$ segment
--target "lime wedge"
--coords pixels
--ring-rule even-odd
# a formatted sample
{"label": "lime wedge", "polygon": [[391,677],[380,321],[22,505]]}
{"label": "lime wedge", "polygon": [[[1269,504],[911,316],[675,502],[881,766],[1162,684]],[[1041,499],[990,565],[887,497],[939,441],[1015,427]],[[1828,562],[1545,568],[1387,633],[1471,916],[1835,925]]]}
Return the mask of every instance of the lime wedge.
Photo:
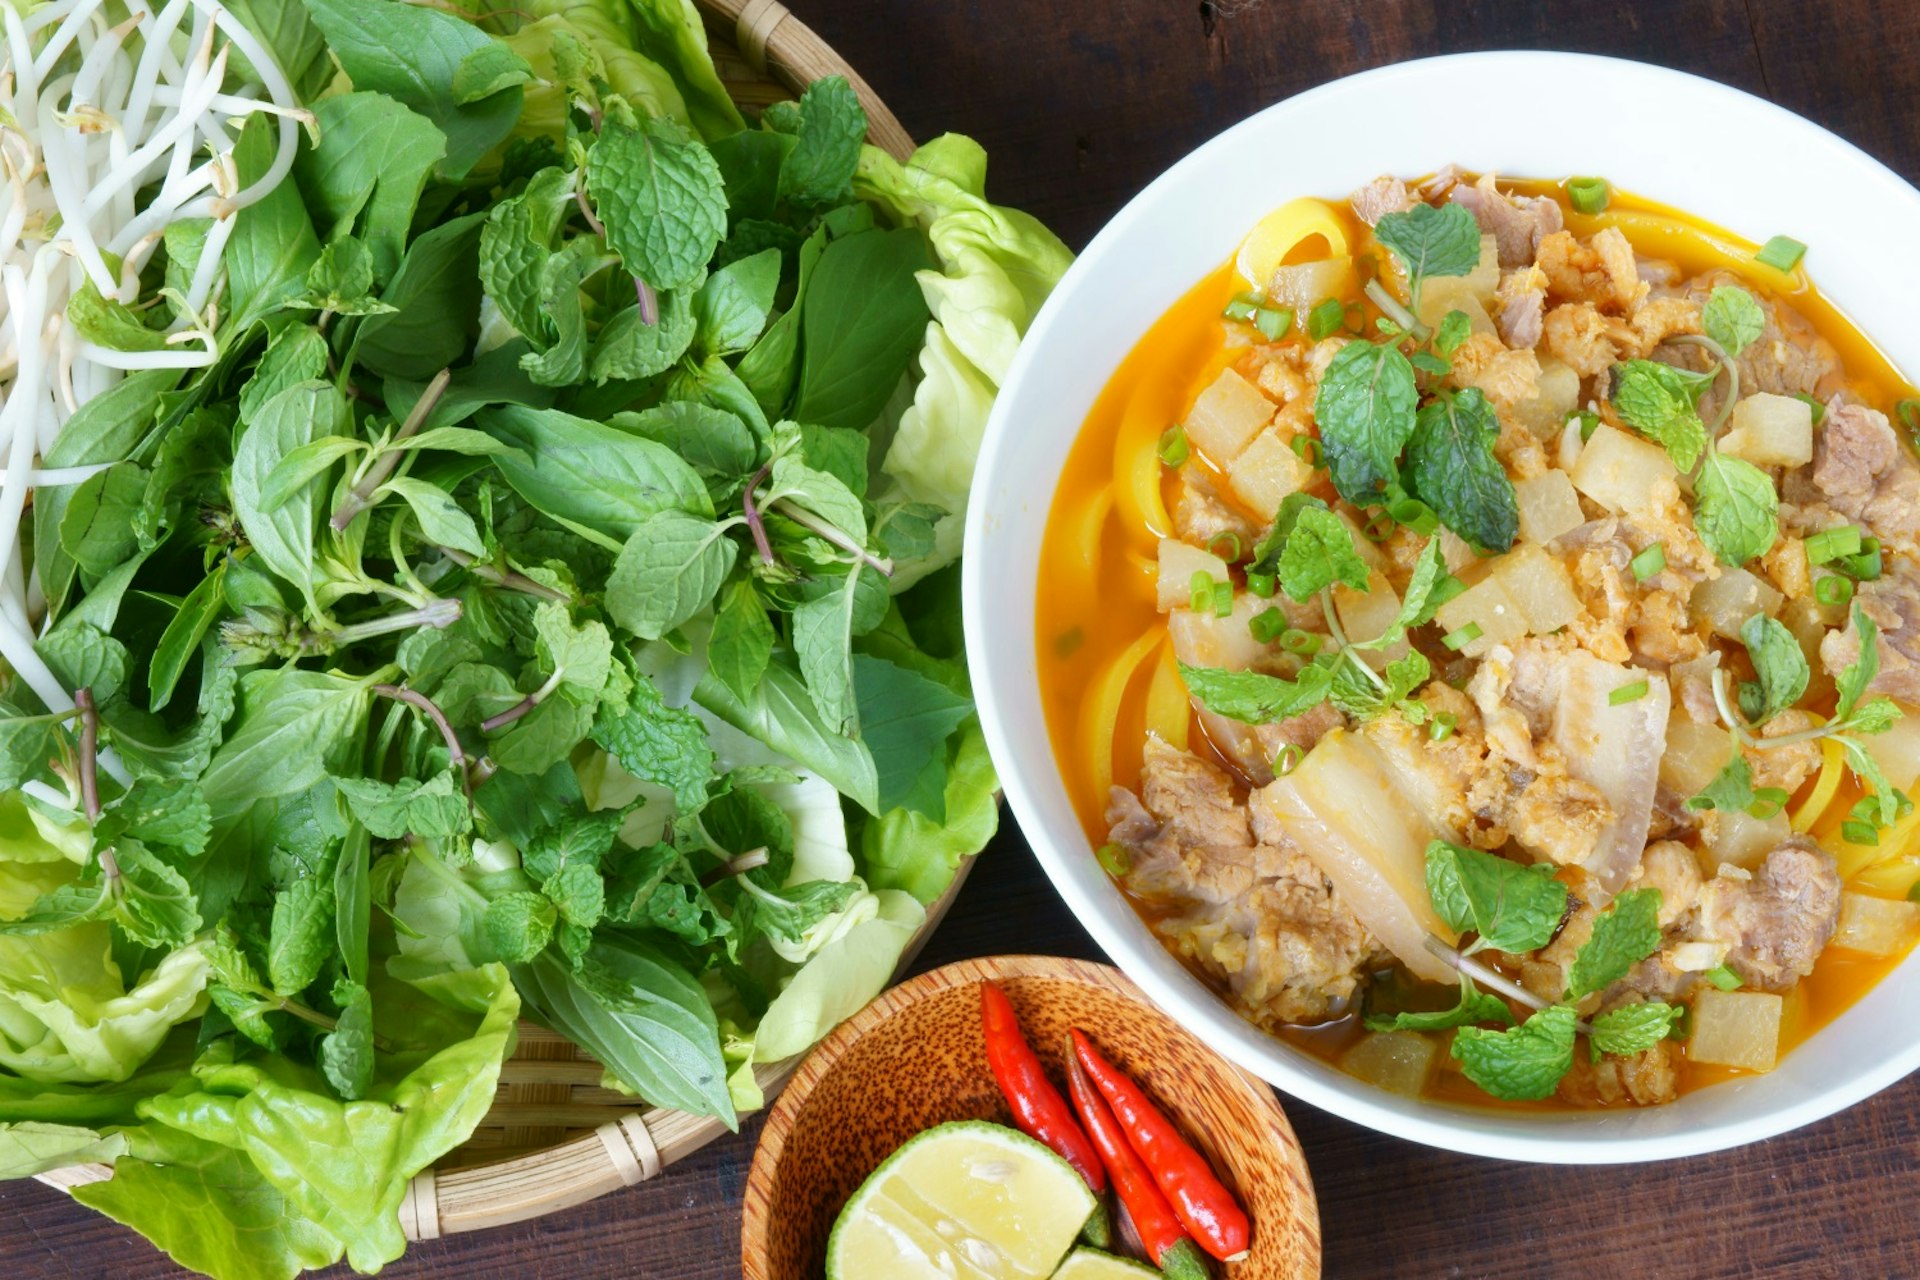
{"label": "lime wedge", "polygon": [[1054,1275],[1053,1280],[1156,1280],[1162,1273],[1139,1262],[1121,1258],[1093,1249],[1081,1248],[1075,1250],[1061,1265]]}
{"label": "lime wedge", "polygon": [[1095,1206],[1094,1198],[1078,1174],[1047,1147],[1013,1130],[977,1120],[942,1125],[915,1136],[890,1156],[849,1200],[834,1228],[828,1244],[826,1272],[829,1280],[1049,1280]]}

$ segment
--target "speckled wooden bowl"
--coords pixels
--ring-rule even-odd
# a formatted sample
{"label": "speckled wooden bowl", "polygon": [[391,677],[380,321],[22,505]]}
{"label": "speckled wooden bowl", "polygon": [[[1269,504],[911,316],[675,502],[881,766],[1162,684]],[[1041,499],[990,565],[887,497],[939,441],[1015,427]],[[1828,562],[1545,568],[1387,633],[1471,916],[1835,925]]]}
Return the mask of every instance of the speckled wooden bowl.
{"label": "speckled wooden bowl", "polygon": [[964,961],[927,973],[884,993],[828,1037],[800,1066],[768,1119],[749,1174],[744,1207],[742,1263],[745,1280],[814,1280],[822,1274],[828,1232],[844,1202],[878,1164],[909,1137],[935,1124],[971,1118],[1011,1123],[985,1059],[977,985],[990,978],[1006,989],[1031,1042],[1061,1083],[1062,1046],[1068,1029],[1078,1026],[1157,1100],[1240,1197],[1254,1223],[1250,1257],[1221,1271],[1228,1280],[1292,1280],[1320,1276],[1321,1250],[1317,1207],[1304,1156],[1271,1088],[1233,1066],[1152,1005],[1127,977],[1109,966],[1047,957],[1014,956]]}

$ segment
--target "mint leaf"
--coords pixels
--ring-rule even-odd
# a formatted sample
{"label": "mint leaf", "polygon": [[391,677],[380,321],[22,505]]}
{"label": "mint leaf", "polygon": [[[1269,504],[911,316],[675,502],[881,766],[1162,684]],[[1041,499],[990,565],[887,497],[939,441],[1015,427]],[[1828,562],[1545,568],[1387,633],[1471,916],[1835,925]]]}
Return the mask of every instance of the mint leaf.
{"label": "mint leaf", "polygon": [[1551,942],[1565,914],[1568,897],[1567,887],[1554,879],[1549,864],[1526,866],[1491,853],[1434,840],[1426,853],[1426,878],[1430,900],[1448,924],[1458,932],[1475,931],[1480,937],[1474,949],[1488,948],[1513,953],[1533,951]]}
{"label": "mint leaf", "polygon": [[1736,286],[1722,285],[1714,288],[1702,310],[1702,325],[1707,336],[1724,348],[1730,357],[1736,357],[1763,333],[1767,323],[1765,312],[1750,293]]}
{"label": "mint leaf", "polygon": [[1515,1020],[1505,1000],[1481,991],[1463,976],[1459,1001],[1451,1009],[1429,1012],[1402,1012],[1389,1015],[1369,1015],[1364,1020],[1366,1027],[1373,1031],[1406,1031],[1433,1032],[1488,1022],[1511,1026]]}
{"label": "mint leaf", "polygon": [[568,923],[589,930],[599,922],[605,908],[605,888],[601,876],[592,866],[584,862],[568,862],[558,867],[542,884],[542,892],[554,905],[560,917]]}
{"label": "mint leaf", "polygon": [[1384,673],[1385,688],[1361,672],[1358,657],[1347,657],[1344,650],[1333,670],[1329,697],[1335,707],[1345,714],[1361,720],[1375,719],[1397,708],[1407,712],[1418,706],[1407,702],[1410,696],[1427,682],[1431,673],[1429,661],[1417,650],[1412,651],[1388,663]]}
{"label": "mint leaf", "polygon": [[629,632],[649,640],[657,639],[689,620],[710,602],[732,568],[739,548],[725,534],[728,526],[679,511],[659,511],[641,521],[621,550],[607,583],[605,605],[609,618]]}
{"label": "mint leaf", "polygon": [[1768,475],[1747,461],[1710,452],[1695,485],[1695,525],[1704,543],[1722,563],[1737,567],[1769,551],[1778,537],[1778,496]]}
{"label": "mint leaf", "polygon": [[393,784],[366,778],[334,778],[334,784],[354,817],[379,839],[402,840],[410,835],[444,839],[467,833],[471,828],[471,816],[467,801],[451,773],[440,773],[423,782],[403,777]]}
{"label": "mint leaf", "polygon": [[1874,827],[1883,829],[1892,825],[1902,817],[1905,797],[1891,785],[1873,756],[1855,739],[1843,736],[1838,739],[1845,753],[1849,767],[1870,792],[1861,802],[1858,812],[1868,817]]}
{"label": "mint leaf", "polygon": [[343,1100],[352,1101],[366,1096],[372,1084],[375,1064],[371,993],[360,983],[343,980],[333,985],[332,996],[339,1009],[334,1029],[321,1040],[316,1057],[323,1076]]}
{"label": "mint leaf", "polygon": [[688,290],[659,290],[659,317],[655,324],[644,323],[636,306],[617,312],[601,330],[589,356],[588,373],[597,385],[614,379],[635,380],[651,378],[672,368],[690,349],[697,327]]}
{"label": "mint leaf", "polygon": [[1309,664],[1294,681],[1255,672],[1192,667],[1181,663],[1180,672],[1190,694],[1212,712],[1249,724],[1275,723],[1298,715],[1327,700],[1332,677],[1325,667]]}
{"label": "mint leaf", "polygon": [[593,741],[616,759],[628,774],[673,789],[678,810],[689,814],[705,803],[713,771],[713,750],[701,721],[688,710],[667,706],[651,679],[636,671],[626,710],[620,711],[602,702],[592,728]]}
{"label": "mint leaf", "polygon": [[1276,573],[1283,590],[1295,601],[1305,602],[1336,582],[1360,591],[1368,589],[1369,567],[1357,554],[1350,529],[1334,514],[1323,507],[1301,508],[1279,556]]}
{"label": "mint leaf", "polygon": [[1752,785],[1751,769],[1736,741],[1729,761],[1701,792],[1687,801],[1687,808],[1694,810],[1717,810],[1725,812],[1745,811],[1756,803],[1756,794]]}
{"label": "mint leaf", "polygon": [[275,896],[265,956],[267,976],[271,990],[282,997],[296,995],[314,982],[338,941],[334,927],[333,866],[330,858],[281,889]]}
{"label": "mint leaf", "polygon": [[1798,702],[1805,692],[1810,678],[1810,669],[1797,640],[1783,624],[1763,613],[1757,613],[1742,626],[1741,636],[1754,666],[1761,693],[1760,715],[1748,717],[1756,724],[1762,723]]}
{"label": "mint leaf", "polygon": [[1662,898],[1660,889],[1650,888],[1621,893],[1595,920],[1592,936],[1580,948],[1568,973],[1568,999],[1576,1001],[1593,992],[1600,991],[1626,975],[1637,964],[1660,948],[1662,934],[1657,918]]}
{"label": "mint leaf", "polygon": [[522,851],[522,869],[535,880],[544,881],[550,879],[565,866],[580,865],[597,872],[612,848],[627,814],[624,809],[608,809],[589,813],[573,813],[527,842]]}
{"label": "mint leaf", "polygon": [[1443,524],[1482,553],[1509,551],[1518,531],[1518,504],[1512,483],[1493,452],[1500,428],[1490,403],[1477,388],[1469,388],[1440,398],[1419,409],[1408,452],[1408,468],[1415,493],[1432,508]]}
{"label": "mint leaf", "polygon": [[530,960],[544,949],[552,934],[558,916],[554,904],[541,894],[528,891],[513,891],[492,899],[486,906],[482,920],[484,934],[496,957],[512,963],[523,963]]}
{"label": "mint leaf", "polygon": [[1667,1038],[1683,1011],[1680,1007],[1657,1001],[1646,1001],[1622,1006],[1596,1016],[1591,1023],[1590,1047],[1596,1062],[1601,1054],[1631,1055],[1643,1052]]}
{"label": "mint leaf", "polygon": [[1842,669],[1836,678],[1838,698],[1834,719],[1839,722],[1849,719],[1879,672],[1879,659],[1877,643],[1878,629],[1872,618],[1856,602],[1852,609],[1852,624],[1859,641],[1857,660]]}
{"label": "mint leaf", "polygon": [[1857,706],[1842,723],[1849,732],[1869,734],[1876,734],[1885,732],[1905,715],[1890,697],[1880,696]]}
{"label": "mint leaf", "polygon": [[35,644],[35,651],[57,678],[69,689],[89,688],[97,704],[104,704],[115,698],[125,684],[131,664],[130,654],[122,643],[98,628],[83,622],[70,621],[49,632]]}
{"label": "mint leaf", "polygon": [[549,167],[532,176],[523,192],[492,207],[479,238],[478,270],[486,292],[514,328],[522,334],[537,337],[543,332],[545,322],[541,307],[544,270],[573,197],[574,175],[559,167]]}
{"label": "mint leaf", "polygon": [[812,81],[803,92],[798,104],[798,127],[793,132],[796,144],[786,155],[779,172],[779,197],[795,204],[821,206],[841,203],[851,196],[851,184],[869,123],[854,91],[843,77],[835,75]]}
{"label": "mint leaf", "polygon": [[[373,255],[364,242],[352,236],[344,236],[323,247],[320,256],[307,272],[305,295],[290,301],[288,305],[296,309],[326,311],[348,316],[390,313],[398,309],[373,296],[376,285]],[[396,247],[393,266],[397,266],[398,252]]]}
{"label": "mint leaf", "polygon": [[1571,1070],[1577,1020],[1573,1008],[1561,1005],[1535,1012],[1522,1025],[1503,1031],[1490,1031],[1475,1027],[1462,1027],[1456,1032],[1451,1051],[1467,1078],[1494,1097],[1511,1101],[1538,1100],[1551,1096],[1561,1079]]}
{"label": "mint leaf", "polygon": [[574,623],[567,605],[544,600],[534,609],[533,624],[537,655],[547,675],[559,677],[561,687],[586,706],[595,703],[607,685],[612,664],[612,641],[605,625],[593,617],[580,624]]}
{"label": "mint leaf", "polygon": [[1397,458],[1414,432],[1418,394],[1413,367],[1396,347],[1357,341],[1345,344],[1330,363],[1315,397],[1314,412],[1332,481],[1341,495],[1360,506],[1378,502],[1396,475]]}
{"label": "mint leaf", "polygon": [[704,271],[726,229],[726,200],[720,170],[708,151],[669,122],[649,119],[636,128],[611,118],[603,124],[600,137],[587,157],[587,190],[606,228],[606,237],[630,273],[658,289],[676,289],[693,284]]}
{"label": "mint leaf", "polygon": [[1433,341],[1434,349],[1444,356],[1451,356],[1472,333],[1471,320],[1463,311],[1450,310],[1443,318],[1436,331]]}
{"label": "mint leaf", "polygon": [[1675,468],[1684,474],[1692,473],[1708,443],[1707,431],[1694,406],[1716,374],[1696,374],[1654,361],[1635,359],[1615,367],[1612,401],[1620,416],[1641,434],[1665,447]]}
{"label": "mint leaf", "polygon": [[1395,619],[1381,635],[1371,640],[1351,642],[1348,647],[1357,650],[1378,650],[1390,647],[1403,639],[1409,630],[1430,622],[1437,605],[1434,598],[1440,585],[1448,575],[1439,539],[1429,539],[1417,561]]}
{"label": "mint leaf", "polygon": [[1456,203],[1439,207],[1418,203],[1408,210],[1382,215],[1375,227],[1375,237],[1397,255],[1412,281],[1431,276],[1465,276],[1479,265],[1481,240],[1479,225],[1469,211]]}

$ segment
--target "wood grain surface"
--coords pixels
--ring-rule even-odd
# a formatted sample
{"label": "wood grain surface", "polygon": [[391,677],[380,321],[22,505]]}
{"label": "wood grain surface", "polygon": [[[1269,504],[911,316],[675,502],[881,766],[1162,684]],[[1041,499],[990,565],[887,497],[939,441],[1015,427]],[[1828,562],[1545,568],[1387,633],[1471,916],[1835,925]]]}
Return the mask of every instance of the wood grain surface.
{"label": "wood grain surface", "polygon": [[[1405,58],[1488,48],[1559,48],[1611,54],[1670,65],[1769,97],[1852,140],[1911,180],[1920,180],[1920,1],[1898,0],[1014,0],[788,0],[790,6],[863,73],[918,139],[954,129],[978,137],[992,154],[991,194],[1043,217],[1076,247],[1151,177],[1205,138],[1261,107],[1337,76]],[[1920,1080],[1910,1080],[1843,1114],[1789,1136],[1718,1156],[1649,1166],[1571,1170],[1483,1161],[1412,1146],[1288,1102],[1318,1185],[1329,1278],[1517,1279],[1610,1273],[1639,1279],[1920,1277]],[[737,1139],[713,1145],[651,1183],[536,1222],[414,1246],[385,1276],[469,1280],[731,1280],[738,1275],[740,1200],[757,1125]],[[0,1183],[0,1274],[12,1280],[149,1280],[182,1274],[141,1240],[35,1183]],[[921,960],[922,968],[973,955],[1040,950],[1092,958],[1098,953],[1063,908],[1009,823]],[[1676,120],[1669,144],[1712,150]],[[1752,182],[1793,181],[1793,174],[1754,175]]]}

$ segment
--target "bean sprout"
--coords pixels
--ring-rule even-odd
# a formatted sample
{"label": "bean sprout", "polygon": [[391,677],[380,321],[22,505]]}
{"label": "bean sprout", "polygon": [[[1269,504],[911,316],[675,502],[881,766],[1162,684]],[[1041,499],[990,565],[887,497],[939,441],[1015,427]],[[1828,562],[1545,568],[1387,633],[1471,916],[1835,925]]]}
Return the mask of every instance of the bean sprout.
{"label": "bean sprout", "polygon": [[[301,122],[310,120],[268,49],[216,0],[76,0],[53,0],[31,7],[0,0],[0,611],[0,659],[54,712],[70,711],[74,700],[35,653],[36,617],[46,606],[37,576],[22,571],[21,531],[36,487],[79,484],[104,466],[46,468],[40,462],[71,415],[134,369],[192,370],[214,364],[221,259],[239,212],[267,194],[290,172]],[[68,301],[89,285],[105,299],[129,305],[139,301],[140,276],[171,226],[189,218],[209,221],[198,262],[182,293],[168,294],[180,312],[157,351],[118,351],[88,340],[67,321]],[[239,126],[256,113],[272,116],[278,133],[272,162],[258,180],[243,188],[233,154]],[[118,773],[110,753],[102,752],[102,768]]]}

